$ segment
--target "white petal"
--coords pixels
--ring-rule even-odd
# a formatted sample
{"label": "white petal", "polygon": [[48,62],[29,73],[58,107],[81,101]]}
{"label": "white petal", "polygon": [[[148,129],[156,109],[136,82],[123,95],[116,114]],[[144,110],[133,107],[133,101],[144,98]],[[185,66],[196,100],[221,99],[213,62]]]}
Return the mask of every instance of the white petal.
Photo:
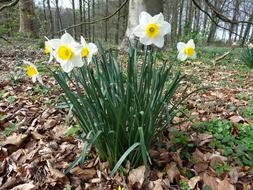
{"label": "white petal", "polygon": [[151,22],[158,23],[159,23],[164,21],[164,17],[162,13],[158,14],[153,17],[152,16]]}
{"label": "white petal", "polygon": [[162,48],[164,45],[164,37],[159,35],[160,36],[156,36],[153,40],[152,38],[152,42],[155,43],[153,44],[160,48]]}
{"label": "white petal", "polygon": [[[80,45],[72,47],[73,50],[75,54],[80,54],[84,46]],[[85,47],[86,47],[86,46],[85,45]]]}
{"label": "white petal", "polygon": [[62,65],[67,64],[68,60],[63,60],[61,59],[57,56],[55,57],[57,62],[61,64],[59,65]]}
{"label": "white petal", "polygon": [[81,42],[82,46],[87,46],[87,44],[84,38],[83,37],[82,35],[81,37]]}
{"label": "white petal", "polygon": [[36,76],[38,81],[43,85],[44,85],[42,79],[40,75],[39,74]]}
{"label": "white petal", "polygon": [[187,43],[188,48],[189,47],[193,47],[191,48],[195,49],[195,45],[193,39],[190,39]]}
{"label": "white petal", "polygon": [[78,55],[74,55],[70,61],[70,63],[71,61],[74,67],[82,67],[84,63],[83,64],[82,58],[80,54],[76,54]]}
{"label": "white petal", "polygon": [[23,60],[23,63],[33,67],[33,69],[34,67],[36,71],[37,70],[35,65],[29,61]]}
{"label": "white petal", "polygon": [[140,42],[145,45],[151,45],[152,44],[152,40],[147,36],[146,35],[142,37],[140,37]]}
{"label": "white petal", "polygon": [[50,56],[48,62],[49,63],[53,60],[54,56],[53,57],[53,52],[50,52]]}
{"label": "white petal", "polygon": [[148,13],[144,11],[140,13],[139,19],[139,23],[144,25],[144,26],[148,24],[148,22],[149,24],[152,18],[152,16]]}
{"label": "white petal", "polygon": [[63,43],[67,44],[76,43],[74,39],[70,34],[66,32],[66,33],[61,36],[61,39]]}
{"label": "white petal", "polygon": [[182,42],[178,42],[177,45],[177,49],[179,52],[184,50],[186,48],[186,44]]}
{"label": "white petal", "polygon": [[53,39],[48,41],[47,40],[48,45],[52,47],[53,49],[57,49],[61,44],[61,40],[59,39]]}
{"label": "white petal", "polygon": [[97,46],[93,43],[89,43],[88,46],[89,50],[91,55],[95,54],[99,51],[98,50]]}
{"label": "white petal", "polygon": [[92,61],[92,54],[89,54],[86,60],[88,64]]}
{"label": "white petal", "polygon": [[171,26],[168,22],[164,21],[163,23],[162,21],[159,27],[160,27],[160,34],[163,35],[170,33],[171,33]]}
{"label": "white petal", "polygon": [[185,52],[181,51],[180,51],[177,57],[179,60],[184,61],[187,59],[187,55],[183,53]]}
{"label": "white petal", "polygon": [[146,32],[146,28],[145,30],[146,27],[142,24],[140,24],[134,28],[133,33],[134,35],[138,37],[142,37],[145,36]]}
{"label": "white petal", "polygon": [[33,75],[32,78],[32,82],[35,83],[36,81],[36,75]]}
{"label": "white petal", "polygon": [[197,58],[197,54],[195,50],[194,53],[192,57],[190,58],[195,59]]}
{"label": "white petal", "polygon": [[63,70],[64,71],[68,73],[74,68],[74,66],[72,62],[70,61],[64,63],[62,63],[64,64],[60,63]]}

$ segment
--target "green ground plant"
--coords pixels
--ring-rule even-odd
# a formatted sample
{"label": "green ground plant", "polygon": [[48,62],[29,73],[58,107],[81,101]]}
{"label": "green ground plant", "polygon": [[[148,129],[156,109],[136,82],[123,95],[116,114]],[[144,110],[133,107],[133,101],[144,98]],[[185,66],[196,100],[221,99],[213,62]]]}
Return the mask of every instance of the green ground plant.
{"label": "green ground plant", "polygon": [[222,154],[227,157],[228,157],[230,162],[235,161],[237,165],[242,166],[248,166],[253,167],[252,161],[253,157],[253,125],[245,124],[238,124],[236,129],[239,130],[238,134],[231,134],[231,132],[233,128],[234,127],[230,121],[226,120],[224,120],[214,119],[213,121],[196,124],[193,127],[202,132],[206,132],[206,131],[212,134],[214,138],[210,145],[209,145],[211,148],[221,150]]}
{"label": "green ground plant", "polygon": [[241,58],[241,59],[248,67],[253,68],[253,48],[246,48],[242,51]]}

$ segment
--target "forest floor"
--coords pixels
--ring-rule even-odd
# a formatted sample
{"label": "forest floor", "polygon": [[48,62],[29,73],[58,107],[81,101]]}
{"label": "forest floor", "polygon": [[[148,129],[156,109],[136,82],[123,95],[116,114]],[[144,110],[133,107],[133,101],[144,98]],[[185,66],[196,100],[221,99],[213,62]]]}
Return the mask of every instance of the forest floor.
{"label": "forest floor", "polygon": [[[150,151],[152,162],[148,178],[148,189],[177,189],[186,190],[190,189],[217,190],[249,190],[253,188],[253,72],[239,61],[241,48],[225,48],[205,47],[199,48],[197,60],[177,64],[176,67],[181,69],[189,78],[188,83],[192,90],[202,86],[209,86],[208,90],[201,91],[189,98],[181,108],[181,112],[174,118],[173,123],[179,123],[184,120],[188,120],[170,129],[167,133],[165,132]],[[69,165],[81,152],[82,142],[73,136],[75,120],[69,111],[59,106],[60,98],[60,91],[52,77],[50,77],[46,70],[42,71],[44,84],[53,88],[49,90],[33,83],[26,77],[22,60],[29,60],[36,63],[40,63],[47,60],[42,51],[32,46],[18,44],[20,47],[0,46],[0,190],[9,189],[17,190],[46,189],[62,190],[79,189],[118,189],[119,185],[128,189],[145,189],[140,186],[144,180],[144,170],[143,166],[131,170],[125,175],[116,174],[113,178],[109,178],[108,164],[99,160],[94,150],[91,151],[83,167],[78,166],[72,169],[66,176],[63,172]],[[157,57],[160,59],[175,59],[175,52],[165,52]],[[214,59],[222,55],[227,51],[231,52],[228,56],[215,63]]]}

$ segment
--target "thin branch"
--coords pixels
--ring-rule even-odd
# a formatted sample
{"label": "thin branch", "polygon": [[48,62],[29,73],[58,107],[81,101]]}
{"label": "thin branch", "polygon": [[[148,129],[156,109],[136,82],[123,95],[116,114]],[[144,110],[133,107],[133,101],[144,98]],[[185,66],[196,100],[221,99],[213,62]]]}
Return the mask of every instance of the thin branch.
{"label": "thin branch", "polygon": [[6,8],[15,6],[19,1],[20,0],[14,0],[14,1],[8,4],[6,4],[0,7],[0,11],[4,10]]}
{"label": "thin branch", "polygon": [[237,37],[238,35],[241,39],[243,36],[229,29],[218,24],[218,22],[216,22],[214,18],[206,11],[202,9],[198,3],[197,4],[196,0],[192,0],[192,1],[197,8],[208,16],[212,22],[214,22],[217,27],[221,28],[230,32],[236,35]]}
{"label": "thin branch", "polygon": [[86,24],[95,24],[95,23],[103,21],[109,19],[115,15],[126,5],[129,0],[125,0],[120,6],[119,8],[114,11],[111,15],[106,16],[106,17],[95,20],[88,22],[81,22],[77,24],[73,25],[70,26],[65,28],[65,29],[60,30],[54,33],[55,34],[57,34],[65,31],[66,30],[76,27]]}
{"label": "thin branch", "polygon": [[[208,6],[218,18],[220,18],[222,21],[227,22],[233,24],[238,24],[243,23],[252,24],[253,26],[253,23],[248,21],[240,21],[232,20],[227,17],[218,11],[216,7],[209,2],[209,0],[205,0],[205,2]],[[193,1],[194,3],[194,0]]]}

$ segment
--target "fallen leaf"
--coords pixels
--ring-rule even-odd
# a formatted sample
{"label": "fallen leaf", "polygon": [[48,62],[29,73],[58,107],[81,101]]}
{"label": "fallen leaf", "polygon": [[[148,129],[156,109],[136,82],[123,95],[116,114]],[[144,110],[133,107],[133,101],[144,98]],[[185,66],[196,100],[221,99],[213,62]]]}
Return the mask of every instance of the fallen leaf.
{"label": "fallen leaf", "polygon": [[154,181],[150,181],[149,186],[148,184],[148,189],[151,190],[161,190],[166,189],[166,187],[164,183],[163,183],[161,179]]}
{"label": "fallen leaf", "polygon": [[238,168],[234,167],[236,168],[232,168],[232,169],[229,173],[230,182],[233,184],[236,184],[238,181],[239,177],[239,173]]}
{"label": "fallen leaf", "polygon": [[237,115],[235,115],[229,118],[229,119],[231,122],[237,124],[235,123],[240,123],[245,121],[246,120],[242,117]]}
{"label": "fallen leaf", "polygon": [[5,141],[1,141],[0,144],[1,146],[10,145],[14,145],[18,147],[23,143],[21,142],[25,142],[24,141],[28,136],[28,134],[18,134],[14,133],[13,135],[7,137]]}
{"label": "fallen leaf", "polygon": [[22,184],[15,187],[10,190],[34,190],[35,189],[35,185],[32,183],[25,183],[27,184]]}
{"label": "fallen leaf", "polygon": [[47,160],[47,165],[50,173],[53,178],[57,180],[61,179],[65,177],[64,173],[54,168],[53,167],[49,160]]}
{"label": "fallen leaf", "polygon": [[139,166],[139,167],[130,171],[129,174],[128,178],[129,184],[131,187],[133,186],[137,186],[136,185],[141,188],[142,185],[144,181],[145,166]]}
{"label": "fallen leaf", "polygon": [[173,184],[174,179],[180,176],[180,173],[177,167],[177,164],[174,162],[172,162],[166,165],[166,169],[165,169],[169,180],[171,184],[172,182]]}
{"label": "fallen leaf", "polygon": [[93,178],[96,174],[96,170],[94,168],[88,169],[83,169],[79,167],[76,167],[72,169],[71,168],[70,173],[73,174],[75,176],[77,176],[81,178],[81,179],[88,180]]}
{"label": "fallen leaf", "polygon": [[234,185],[230,184],[227,179],[226,177],[224,180],[219,182],[218,186],[218,190],[235,190],[235,189]]}
{"label": "fallen leaf", "polygon": [[201,177],[199,176],[194,176],[196,177],[192,177],[188,182],[188,185],[190,189],[194,189],[196,185],[201,179]]}
{"label": "fallen leaf", "polygon": [[[201,176],[202,179],[205,185],[209,186],[212,190],[218,190],[218,183],[215,177],[211,176],[206,172],[204,172]],[[224,188],[223,190],[225,190]]]}

